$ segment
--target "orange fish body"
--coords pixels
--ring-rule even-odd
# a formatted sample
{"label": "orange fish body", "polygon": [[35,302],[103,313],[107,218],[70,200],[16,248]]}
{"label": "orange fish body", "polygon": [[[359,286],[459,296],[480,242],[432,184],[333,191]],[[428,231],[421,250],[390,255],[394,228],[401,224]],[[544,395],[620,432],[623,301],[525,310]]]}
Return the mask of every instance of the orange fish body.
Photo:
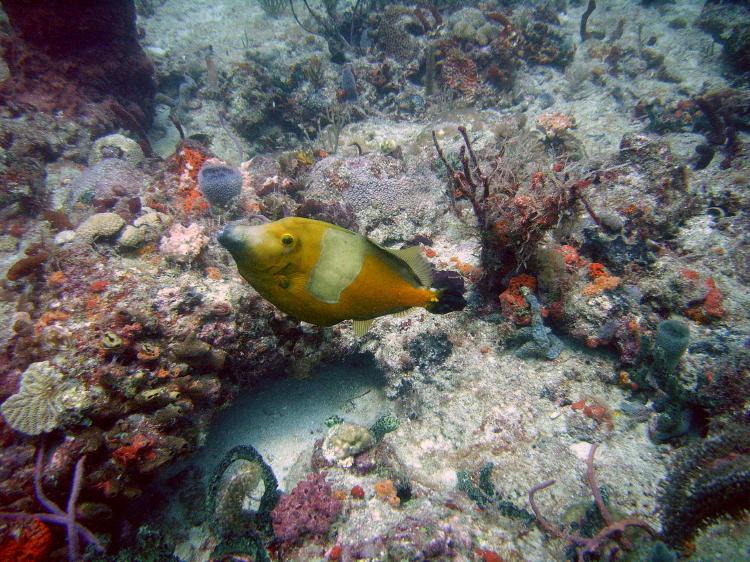
{"label": "orange fish body", "polygon": [[363,236],[332,224],[306,218],[291,217],[255,226],[229,225],[219,237],[220,243],[229,250],[236,262],[240,273],[261,295],[283,311],[299,319],[316,325],[329,326],[348,319],[355,320],[355,330],[360,333],[366,330],[373,318],[406,310],[413,307],[438,308],[441,292],[430,288],[431,269],[417,247],[395,250],[384,249]]}

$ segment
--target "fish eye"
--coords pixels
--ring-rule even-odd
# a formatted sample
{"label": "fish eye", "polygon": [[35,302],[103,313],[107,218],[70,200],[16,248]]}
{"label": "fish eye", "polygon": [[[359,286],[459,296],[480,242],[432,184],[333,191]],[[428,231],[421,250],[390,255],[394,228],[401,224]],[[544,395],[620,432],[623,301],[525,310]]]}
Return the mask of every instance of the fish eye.
{"label": "fish eye", "polygon": [[281,237],[281,241],[284,246],[290,246],[292,245],[294,241],[294,237],[290,234],[286,233],[288,234],[283,234]]}

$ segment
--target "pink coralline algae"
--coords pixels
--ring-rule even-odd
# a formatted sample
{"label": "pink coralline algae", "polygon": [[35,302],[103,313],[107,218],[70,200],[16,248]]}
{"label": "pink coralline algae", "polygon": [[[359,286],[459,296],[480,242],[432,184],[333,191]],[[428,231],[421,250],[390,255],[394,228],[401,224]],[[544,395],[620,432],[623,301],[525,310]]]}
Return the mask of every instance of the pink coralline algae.
{"label": "pink coralline algae", "polygon": [[173,225],[170,229],[166,237],[162,240],[160,247],[160,251],[166,258],[178,263],[188,263],[195,260],[209,242],[209,238],[205,234],[205,228],[196,223],[187,227],[177,224]]}
{"label": "pink coralline algae", "polygon": [[281,499],[272,513],[273,530],[276,538],[286,543],[295,543],[302,537],[306,535],[320,536],[328,532],[333,522],[340,512],[343,504],[333,496],[331,485],[325,479],[325,472],[307,474],[307,479],[299,482],[292,491]]}

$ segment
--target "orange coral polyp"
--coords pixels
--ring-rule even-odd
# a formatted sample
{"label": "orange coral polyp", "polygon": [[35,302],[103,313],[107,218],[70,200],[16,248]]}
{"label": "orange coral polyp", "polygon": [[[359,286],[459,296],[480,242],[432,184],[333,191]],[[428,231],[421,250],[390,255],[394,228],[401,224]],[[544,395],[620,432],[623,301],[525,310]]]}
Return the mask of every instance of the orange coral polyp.
{"label": "orange coral polyp", "polygon": [[48,559],[52,544],[52,534],[48,527],[40,519],[33,518],[24,523],[17,537],[10,535],[6,536],[5,540],[0,543],[0,560],[7,561],[30,562],[41,562]]}
{"label": "orange coral polyp", "polygon": [[602,292],[616,288],[620,284],[621,280],[620,277],[612,276],[602,264],[594,262],[589,265],[589,273],[593,281],[593,282],[585,286],[582,292],[583,295],[588,296],[593,296],[601,294]]}
{"label": "orange coral polyp", "polygon": [[590,264],[589,269],[590,276],[594,279],[604,276],[610,276],[604,265],[600,263],[595,262]]}
{"label": "orange coral polyp", "polygon": [[723,301],[724,297],[722,293],[718,288],[712,278],[709,277],[706,281],[706,285],[709,289],[709,290],[704,300],[703,307],[706,314],[714,318],[720,318],[724,316],[725,312],[723,305]]}

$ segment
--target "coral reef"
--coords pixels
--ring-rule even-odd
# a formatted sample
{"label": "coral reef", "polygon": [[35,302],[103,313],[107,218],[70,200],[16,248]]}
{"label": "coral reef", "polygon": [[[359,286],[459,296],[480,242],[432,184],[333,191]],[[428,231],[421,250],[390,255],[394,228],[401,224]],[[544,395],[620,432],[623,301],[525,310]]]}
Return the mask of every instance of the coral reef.
{"label": "coral reef", "polygon": [[[748,346],[750,298],[748,159],[747,7],[738,2],[607,2],[429,1],[215,2],[27,3],[7,0],[0,23],[0,370],[0,558],[130,560],[448,560],[677,559],[727,559],[746,548]],[[385,248],[416,247],[436,272],[435,287],[462,287],[462,310],[436,316],[413,310],[386,316],[362,338],[354,338],[348,323],[322,328],[284,315],[242,280],[216,235],[229,224],[275,220],[290,216],[312,217],[359,232]],[[87,532],[108,552],[83,551]],[[558,481],[552,494],[536,484],[553,474]],[[384,285],[376,274],[370,290],[377,301]],[[661,543],[650,538],[662,520]]]}
{"label": "coral reef", "polygon": [[4,56],[12,78],[3,81],[4,100],[12,97],[18,103],[28,103],[40,111],[48,112],[63,111],[91,124],[101,131],[111,130],[119,126],[142,134],[151,122],[154,95],[156,91],[152,64],[138,43],[134,3],[130,2],[113,5],[103,5],[93,0],[74,6],[60,0],[30,7],[24,2],[9,0],[2,4],[13,29],[13,35],[5,41]]}

